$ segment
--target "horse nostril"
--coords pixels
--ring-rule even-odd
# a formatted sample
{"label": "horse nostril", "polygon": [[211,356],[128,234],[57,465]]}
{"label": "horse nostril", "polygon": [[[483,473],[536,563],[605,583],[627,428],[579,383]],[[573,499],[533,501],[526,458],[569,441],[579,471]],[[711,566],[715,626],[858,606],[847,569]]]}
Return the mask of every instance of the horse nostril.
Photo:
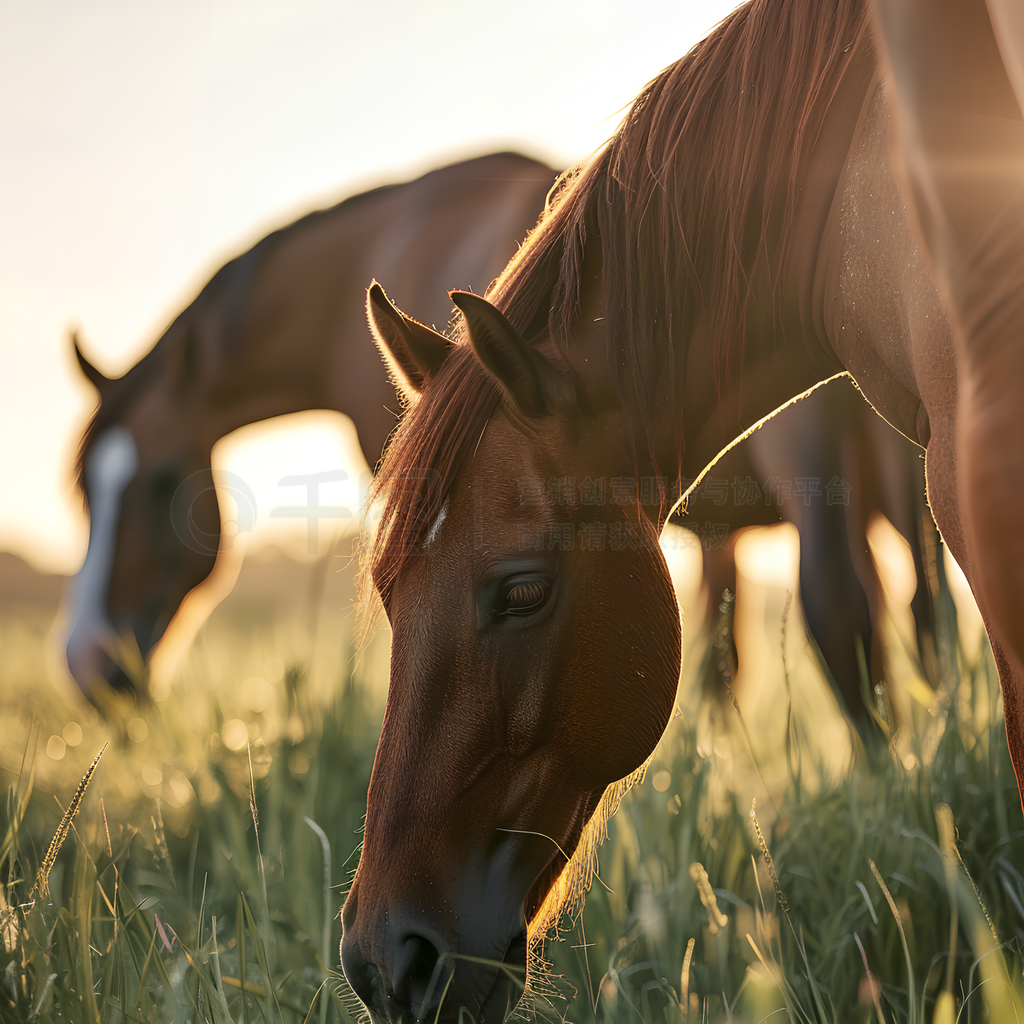
{"label": "horse nostril", "polygon": [[364,960],[357,944],[343,939],[341,946],[341,957],[343,974],[352,990],[364,1005],[378,1016],[384,1014],[386,1002],[382,981],[379,970],[375,965]]}
{"label": "horse nostril", "polygon": [[395,996],[400,1003],[409,1006],[415,1019],[424,1019],[429,1011],[435,1009],[441,1000],[451,968],[445,971],[445,955],[432,940],[420,934],[408,934],[400,945],[400,951],[394,966],[393,980]]}

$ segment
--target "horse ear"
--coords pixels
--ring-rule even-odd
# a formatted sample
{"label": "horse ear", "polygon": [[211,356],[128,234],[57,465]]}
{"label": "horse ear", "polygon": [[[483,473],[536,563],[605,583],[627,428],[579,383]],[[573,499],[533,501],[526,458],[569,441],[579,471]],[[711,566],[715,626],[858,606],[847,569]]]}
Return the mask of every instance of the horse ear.
{"label": "horse ear", "polygon": [[84,375],[102,395],[105,389],[110,383],[110,379],[90,363],[81,350],[77,330],[71,330],[70,336],[77,361]]}
{"label": "horse ear", "polygon": [[372,334],[386,361],[406,394],[420,392],[427,378],[442,365],[452,346],[447,338],[399,311],[390,301],[381,286],[374,280],[367,292],[367,315]]}
{"label": "horse ear", "polygon": [[524,341],[506,317],[487,300],[472,293],[458,291],[450,293],[452,300],[465,317],[471,345],[477,357],[484,366],[502,385],[522,411],[529,416],[538,416],[555,412],[570,405],[575,399],[574,390],[565,376],[538,351]]}

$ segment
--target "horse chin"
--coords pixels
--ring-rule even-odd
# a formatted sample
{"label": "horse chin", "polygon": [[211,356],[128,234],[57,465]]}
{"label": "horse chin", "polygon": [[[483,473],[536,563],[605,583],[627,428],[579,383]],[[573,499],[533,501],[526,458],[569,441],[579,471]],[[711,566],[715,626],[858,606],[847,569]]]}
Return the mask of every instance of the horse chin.
{"label": "horse chin", "polygon": [[[546,898],[569,862],[560,850],[556,850],[539,874],[530,889],[524,902],[524,914],[526,921],[532,924],[534,919],[543,905]],[[575,836],[577,843],[579,837]]]}
{"label": "horse chin", "polygon": [[529,943],[527,931],[525,929],[512,939],[501,962],[511,970],[498,969],[492,988],[482,1003],[478,1019],[489,1024],[501,1024],[516,1008],[525,992],[525,985],[514,978],[521,970],[525,979]]}
{"label": "horse chin", "polygon": [[582,813],[574,823],[562,846],[554,851],[551,857],[538,874],[528,893],[523,905],[525,919],[531,928],[548,895],[570,863],[571,858],[575,852],[587,825],[597,810],[604,792],[604,788],[598,787],[585,797]]}

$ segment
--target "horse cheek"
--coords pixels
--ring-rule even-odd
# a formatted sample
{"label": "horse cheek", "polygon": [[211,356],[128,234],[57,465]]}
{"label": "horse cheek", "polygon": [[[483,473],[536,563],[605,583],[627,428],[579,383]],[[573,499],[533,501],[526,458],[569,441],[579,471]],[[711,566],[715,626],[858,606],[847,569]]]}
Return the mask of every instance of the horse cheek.
{"label": "horse cheek", "polygon": [[667,570],[659,573],[656,566],[629,575],[633,580],[644,581],[634,592],[625,595],[621,628],[608,645],[609,657],[605,670],[608,696],[605,713],[607,735],[601,739],[607,777],[600,781],[606,784],[624,777],[639,768],[651,755],[671,717],[676,695],[681,661],[682,637],[678,608]]}

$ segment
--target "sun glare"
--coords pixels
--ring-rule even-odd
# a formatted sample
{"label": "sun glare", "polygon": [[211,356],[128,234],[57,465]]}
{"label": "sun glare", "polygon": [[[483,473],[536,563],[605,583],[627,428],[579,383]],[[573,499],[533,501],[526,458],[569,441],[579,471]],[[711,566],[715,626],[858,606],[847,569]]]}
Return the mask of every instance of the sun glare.
{"label": "sun glare", "polygon": [[799,535],[796,527],[787,522],[776,526],[757,528],[745,531],[736,542],[735,557],[737,570],[750,581],[765,585],[773,585],[795,590],[799,567]]}

